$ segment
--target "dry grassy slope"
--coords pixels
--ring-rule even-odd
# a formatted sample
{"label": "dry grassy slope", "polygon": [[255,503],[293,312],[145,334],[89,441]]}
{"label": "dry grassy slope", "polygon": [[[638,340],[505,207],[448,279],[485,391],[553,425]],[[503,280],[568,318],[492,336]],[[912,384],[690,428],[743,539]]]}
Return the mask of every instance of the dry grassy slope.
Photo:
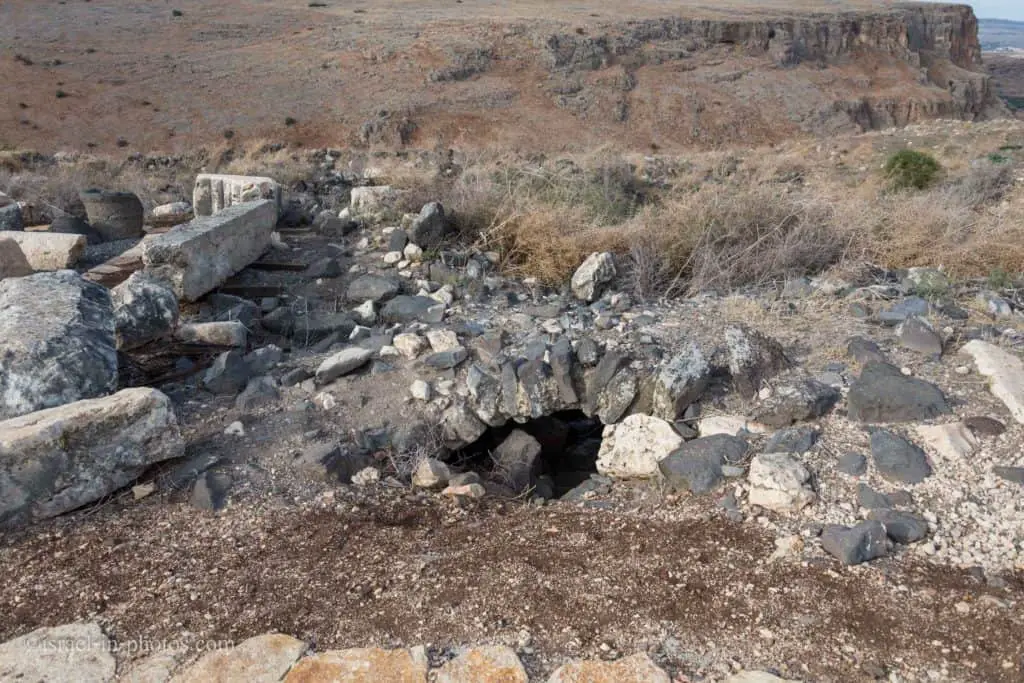
{"label": "dry grassy slope", "polygon": [[583,149],[605,144],[638,150],[777,141],[803,131],[824,132],[890,125],[940,116],[974,118],[987,112],[987,80],[973,71],[979,60],[975,18],[966,6],[896,5],[868,0],[844,3],[840,14],[831,2],[728,2],[709,7],[656,0],[631,3],[627,11],[605,6],[524,1],[496,4],[480,0],[449,4],[386,0],[311,8],[305,0],[228,0],[216,3],[188,0],[167,4],[106,0],[64,4],[57,0],[5,0],[0,6],[0,82],[5,84],[0,107],[0,145],[48,150],[91,146],[111,150],[122,137],[129,149],[180,150],[214,141],[230,129],[238,140],[259,137],[317,145],[505,146],[540,150]]}

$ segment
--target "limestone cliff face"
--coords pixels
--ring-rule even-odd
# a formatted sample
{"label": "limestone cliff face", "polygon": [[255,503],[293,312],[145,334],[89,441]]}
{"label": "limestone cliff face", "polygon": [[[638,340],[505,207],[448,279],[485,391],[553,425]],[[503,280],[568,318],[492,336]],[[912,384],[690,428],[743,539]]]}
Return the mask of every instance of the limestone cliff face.
{"label": "limestone cliff face", "polygon": [[[683,90],[707,94],[706,84],[713,84],[712,98],[735,99],[737,105],[756,104],[760,96],[778,99],[770,84],[740,83],[757,78],[759,72],[802,68],[812,82],[809,88],[794,87],[794,97],[803,97],[804,110],[798,101],[786,106],[784,125],[820,132],[819,122],[828,121],[827,129],[843,128],[841,119],[854,127],[870,130],[935,118],[979,119],[1004,113],[988,76],[981,72],[981,51],[977,33],[977,20],[970,6],[916,3],[905,3],[883,12],[820,14],[720,21],[670,17],[606,26],[598,34],[542,33],[533,37],[543,67],[552,74],[552,94],[559,106],[584,115],[604,99],[612,102],[606,107],[620,123],[639,111],[626,95],[603,92],[583,75],[566,85],[566,75],[621,68],[627,73],[617,81],[629,84],[622,91],[645,88],[645,73],[668,63],[688,75],[675,79]],[[742,60],[741,68],[723,75],[720,65],[727,60]],[[793,80],[793,76],[762,73],[765,80]],[[812,70],[833,71],[832,77],[813,75]],[[690,108],[707,109],[699,102]]]}

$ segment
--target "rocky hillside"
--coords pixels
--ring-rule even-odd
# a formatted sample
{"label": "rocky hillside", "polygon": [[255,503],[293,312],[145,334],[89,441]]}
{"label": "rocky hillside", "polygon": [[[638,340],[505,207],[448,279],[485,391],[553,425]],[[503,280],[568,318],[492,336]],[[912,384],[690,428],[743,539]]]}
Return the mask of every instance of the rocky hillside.
{"label": "rocky hillside", "polygon": [[66,5],[13,0],[0,7],[0,42],[9,47],[0,60],[0,79],[16,96],[0,114],[0,145],[47,150],[64,147],[183,149],[224,137],[236,140],[262,136],[314,145],[508,147],[539,150],[586,149],[605,144],[637,150],[713,147],[734,142],[776,142],[796,135],[884,128],[935,118],[974,120],[1005,113],[982,69],[977,20],[966,5],[847,3],[843,12],[819,2],[762,3],[734,2],[718,10],[646,0],[628,9],[539,7],[527,1],[495,7],[478,0],[408,12],[394,0],[352,10],[327,3],[234,1],[215,4],[184,0],[173,14],[162,6],[144,6],[120,13],[89,3]]}

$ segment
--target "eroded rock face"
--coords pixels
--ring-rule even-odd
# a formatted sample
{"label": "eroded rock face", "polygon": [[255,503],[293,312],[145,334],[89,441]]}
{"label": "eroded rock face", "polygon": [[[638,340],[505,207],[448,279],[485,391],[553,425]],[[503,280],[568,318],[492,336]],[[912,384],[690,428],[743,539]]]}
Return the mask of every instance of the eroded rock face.
{"label": "eroded rock face", "polygon": [[757,331],[742,325],[735,325],[724,330],[729,359],[729,369],[735,389],[744,398],[749,400],[757,394],[765,381],[785,369],[790,365],[780,344],[775,340]]}
{"label": "eroded rock face", "polygon": [[72,271],[59,271],[0,281],[0,420],[113,392],[117,386],[117,360],[113,309],[109,292],[101,286],[86,280]]}
{"label": "eroded rock face", "polygon": [[156,389],[126,389],[109,397],[81,401],[0,422],[0,526],[9,526],[62,514],[98,499],[133,481],[148,465],[184,455],[184,447],[170,399]]}

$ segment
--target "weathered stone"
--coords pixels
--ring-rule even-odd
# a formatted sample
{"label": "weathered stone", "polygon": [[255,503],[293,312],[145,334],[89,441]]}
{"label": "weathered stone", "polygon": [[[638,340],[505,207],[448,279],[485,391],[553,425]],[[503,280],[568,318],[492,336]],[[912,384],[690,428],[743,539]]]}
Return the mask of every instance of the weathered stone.
{"label": "weathered stone", "polygon": [[978,444],[977,440],[968,428],[961,422],[936,425],[917,425],[916,431],[921,440],[943,458],[954,461],[961,460],[967,457],[974,451]]}
{"label": "weathered stone", "polygon": [[750,464],[749,477],[750,489],[748,497],[749,504],[780,512],[796,512],[816,500],[816,495],[809,485],[810,473],[796,458],[786,453],[765,453],[754,457]]}
{"label": "weathered stone", "polygon": [[247,345],[248,330],[241,322],[232,321],[228,322],[218,322],[198,323],[181,325],[175,332],[175,338],[182,342],[206,344],[217,346],[226,346],[243,348]]}
{"label": "weathered stone", "polygon": [[561,402],[565,405],[575,405],[580,401],[573,381],[572,373],[574,360],[574,355],[568,337],[562,336],[551,347],[549,353],[550,364],[554,380],[557,385]]}
{"label": "weathered stone", "polygon": [[244,357],[246,363],[254,374],[261,375],[266,374],[280,363],[283,357],[283,351],[278,347],[272,344],[255,350]]}
{"label": "weathered stone", "polygon": [[635,372],[628,368],[624,368],[615,374],[602,392],[598,399],[596,414],[605,425],[617,423],[626,413],[636,398],[638,389],[638,379]]}
{"label": "weathered stone", "polygon": [[717,486],[722,478],[722,466],[726,464],[732,465],[740,463],[750,447],[746,441],[738,437],[727,435],[715,435],[686,442],[658,463],[659,469],[669,486],[676,490],[688,490],[697,494],[707,493]]}
{"label": "weathered stone", "polygon": [[59,271],[0,281],[0,420],[109,393],[117,388],[117,355],[115,343],[113,310],[109,292],[101,286],[86,280],[72,271]]}
{"label": "weathered stone", "polygon": [[851,528],[838,525],[829,525],[824,528],[821,537],[822,548],[845,565],[853,565],[866,562],[888,555],[889,545],[884,525],[877,521],[864,521]]}
{"label": "weathered stone", "polygon": [[896,332],[899,343],[905,348],[932,357],[941,357],[943,346],[941,338],[927,321],[915,316],[908,318],[898,325]]}
{"label": "weathered stone", "polygon": [[670,683],[670,678],[663,670],[656,666],[646,654],[638,653],[614,661],[592,660],[576,660],[563,665],[553,672],[547,683]]}
{"label": "weathered stone", "polygon": [[456,333],[451,330],[430,330],[426,332],[427,340],[434,352],[441,352],[461,348],[461,344]]}
{"label": "weathered stone", "polygon": [[596,466],[599,473],[624,478],[644,478],[658,475],[658,463],[683,444],[683,440],[669,422],[656,417],[638,414],[628,416],[618,424],[605,427]]}
{"label": "weathered stone", "polygon": [[586,396],[586,404],[584,408],[585,413],[592,414],[596,411],[598,400],[607,386],[619,369],[629,364],[630,358],[626,355],[616,350],[609,350],[601,359],[594,370],[587,379]]}
{"label": "weathered stone", "polygon": [[48,233],[71,235],[80,235],[85,237],[89,245],[93,245],[101,243],[104,241],[103,237],[83,219],[70,215],[65,215],[54,218],[52,223],[44,230]]}
{"label": "weathered stone", "polygon": [[0,231],[22,231],[24,228],[24,221],[21,209],[17,203],[12,202],[4,205],[0,205]]}
{"label": "weathered stone", "polygon": [[113,645],[96,622],[63,625],[51,628],[39,628],[27,634],[0,644],[0,680],[13,682],[34,683],[109,683],[114,680],[116,668]]}
{"label": "weathered stone", "polygon": [[389,186],[364,186],[352,188],[350,195],[350,208],[354,213],[376,211],[386,207],[398,196],[398,192]]}
{"label": "weathered stone", "polygon": [[990,417],[984,416],[973,416],[964,419],[963,423],[974,435],[992,437],[999,436],[1006,432],[1006,426],[1000,421]]}
{"label": "weathered stone", "polygon": [[399,283],[391,278],[379,275],[368,274],[357,277],[349,285],[346,292],[346,298],[350,301],[371,301],[375,303],[380,303],[388,300],[397,295],[400,291]]}
{"label": "weathered stone", "polygon": [[575,272],[571,279],[571,288],[576,298],[586,302],[594,301],[600,294],[602,287],[613,280],[617,276],[613,256],[607,252],[596,252],[588,256]]}
{"label": "weathered stone", "polygon": [[427,457],[420,460],[413,472],[411,482],[413,486],[417,488],[434,489],[444,488],[447,484],[451,475],[449,468],[446,464],[434,458]]}
{"label": "weathered stone", "polygon": [[269,245],[277,219],[276,207],[270,200],[235,205],[212,216],[201,217],[142,242],[143,261],[148,272],[170,282],[178,298],[193,301],[222,284],[230,277],[257,259]]}
{"label": "weathered stone", "polygon": [[357,347],[350,347],[340,351],[326,359],[321,363],[316,372],[316,380],[318,384],[326,384],[344,375],[351,373],[366,364],[373,357],[373,351]]}
{"label": "weathered stone", "polygon": [[857,486],[857,502],[859,507],[869,510],[878,509],[886,509],[894,507],[895,503],[891,497],[874,489],[866,484],[862,483]]}
{"label": "weathered stone", "polygon": [[446,443],[453,449],[473,443],[486,432],[487,427],[473,412],[465,403],[458,403],[442,413],[441,426]]}
{"label": "weathered stone", "polygon": [[916,296],[911,296],[903,299],[897,302],[887,310],[883,311],[878,314],[878,319],[883,325],[894,326],[912,316],[926,316],[930,309],[929,303],[925,300]]}
{"label": "weathered stone", "polygon": [[203,384],[205,388],[215,394],[236,394],[244,388],[252,374],[252,370],[240,351],[234,350],[219,355],[207,370],[203,377]]}
{"label": "weathered stone", "polygon": [[767,426],[753,421],[743,416],[727,414],[723,415],[713,415],[699,419],[697,423],[697,430],[700,436],[704,437],[725,434],[736,436],[746,433],[755,434],[765,433],[770,430]]}
{"label": "weathered stone", "polygon": [[500,482],[519,494],[532,489],[541,470],[541,444],[532,436],[521,430],[517,429],[511,432],[493,453],[494,472]]}
{"label": "weathered stone", "polygon": [[875,428],[871,430],[871,449],[875,467],[883,477],[890,481],[906,484],[918,484],[933,473],[924,451],[914,444],[888,430]]}
{"label": "weathered stone", "polygon": [[837,460],[836,469],[840,472],[849,476],[861,476],[867,472],[867,460],[865,456],[859,453],[851,452],[846,452]]}
{"label": "weathered stone", "polygon": [[306,650],[307,646],[303,641],[284,634],[267,634],[247,639],[233,648],[212,650],[204,655],[193,665],[173,679],[171,683],[203,683],[236,681],[250,683],[279,683]]}
{"label": "weathered stone", "polygon": [[125,281],[111,290],[115,328],[116,345],[120,349],[132,349],[152,341],[169,336],[177,324],[179,315],[178,301],[172,290],[163,282],[155,279],[141,272],[135,272]]}
{"label": "weathered stone", "polygon": [[395,336],[392,343],[402,355],[411,360],[414,359],[426,348],[427,344],[423,337],[414,333],[403,333]]}
{"label": "weathered stone", "polygon": [[600,351],[596,342],[588,337],[579,341],[576,347],[576,357],[583,366],[588,367],[592,367],[598,364]]}
{"label": "weathered stone", "polygon": [[1018,484],[1024,485],[1024,467],[1002,466],[993,466],[993,473],[997,476],[1007,481]]}
{"label": "weathered stone", "polygon": [[258,408],[273,403],[281,397],[276,382],[273,378],[267,376],[253,377],[247,384],[245,389],[235,398],[235,405],[238,410],[244,413],[252,411]]}
{"label": "weathered stone", "polygon": [[743,325],[735,325],[725,329],[725,337],[728,349],[729,361],[729,369],[735,390],[745,399],[750,400],[758,393],[764,382],[791,365],[780,344],[759,332]]}
{"label": "weathered stone", "polygon": [[794,427],[780,430],[772,434],[764,448],[765,453],[803,453],[808,451],[815,445],[818,433],[813,427]]}
{"label": "weathered stone", "polygon": [[87,245],[87,240],[84,236],[33,231],[29,232],[19,232],[7,231],[0,233],[0,240],[10,240],[16,243],[33,271],[39,272],[63,270],[74,266],[82,255]]}
{"label": "weathered stone", "polygon": [[551,367],[541,359],[521,362],[516,369],[517,384],[512,395],[516,398],[515,409],[509,416],[540,418],[568,406],[561,405],[559,389]]}
{"label": "weathered stone", "polygon": [[303,273],[307,277],[317,279],[329,279],[336,278],[342,275],[344,271],[338,259],[330,257],[326,257],[317,260],[310,264]]}
{"label": "weathered stone", "polygon": [[503,414],[499,402],[501,395],[501,383],[499,378],[494,376],[478,363],[474,363],[470,368],[467,374],[467,387],[472,398],[472,408],[474,412],[483,422],[492,427],[499,426],[505,423],[508,416]]}
{"label": "weathered stone", "polygon": [[214,472],[208,471],[200,474],[193,485],[189,501],[192,506],[198,509],[213,511],[219,511],[227,505],[227,496],[233,481],[230,475],[226,472]]}
{"label": "weathered stone", "polygon": [[753,417],[758,422],[773,427],[785,427],[800,421],[817,418],[829,411],[838,400],[840,395],[836,389],[812,379],[806,379],[777,386],[770,397],[766,399],[755,409]]}
{"label": "weathered stone", "polygon": [[130,192],[119,192],[92,189],[79,192],[79,197],[85,208],[90,226],[106,241],[112,241],[139,237],[143,236],[144,208],[138,197]]}
{"label": "weathered stone", "polygon": [[172,227],[189,221],[193,219],[195,215],[191,203],[180,201],[160,205],[153,208],[150,214],[150,218],[149,223],[155,227]]}
{"label": "weathered stone", "polygon": [[471,648],[463,652],[434,672],[434,683],[528,683],[528,677],[519,659],[513,650],[505,646],[492,645]]}
{"label": "weathered stone", "polygon": [[871,510],[868,514],[868,519],[878,521],[884,524],[887,536],[894,542],[906,545],[919,541],[926,537],[928,533],[928,526],[926,520],[918,514],[881,508]]}
{"label": "weathered stone", "polygon": [[0,422],[0,526],[7,526],[55,516],[94,501],[128,484],[154,463],[184,455],[184,447],[170,400],[161,392],[151,389],[125,389],[111,396],[81,401],[32,413]]}
{"label": "weathered stone", "polygon": [[898,422],[927,420],[948,413],[950,409],[941,390],[933,384],[923,380],[903,375],[898,368],[888,364],[872,362],[865,366],[858,378],[852,383],[848,397],[849,415],[851,419],[863,422]]}
{"label": "weathered stone", "polygon": [[442,245],[445,240],[454,230],[454,226],[446,216],[442,205],[437,202],[432,202],[423,206],[420,213],[413,221],[409,231],[409,236],[414,243],[424,249],[433,249]]}
{"label": "weathered stone", "polygon": [[237,205],[265,200],[274,208],[275,218],[282,210],[282,197],[280,185],[275,181],[267,177],[208,174],[203,173],[196,177],[193,193],[193,206],[196,217],[207,217]]}
{"label": "weathered stone", "polygon": [[863,366],[873,362],[880,363],[889,363],[887,356],[881,350],[877,343],[869,339],[861,337],[854,337],[848,340],[847,347],[847,354]]}
{"label": "weathered stone", "polygon": [[0,237],[0,280],[7,278],[21,277],[32,274],[34,271],[22,252],[18,243],[11,239]]}
{"label": "weathered stone", "polygon": [[357,648],[345,650],[331,650],[306,657],[295,664],[283,679],[283,683],[324,683],[328,682],[363,683],[426,683],[429,664],[423,647],[415,647],[410,649],[386,650],[375,648]]}
{"label": "weathered stone", "polygon": [[1024,361],[1018,356],[985,341],[974,340],[965,344],[961,351],[973,358],[980,374],[989,379],[989,388],[992,394],[1006,405],[1014,419],[1024,424]]}
{"label": "weathered stone", "polygon": [[381,312],[381,317],[384,322],[393,323],[409,323],[413,322],[438,323],[442,321],[444,316],[445,305],[430,297],[401,295],[393,298],[385,305]]}
{"label": "weathered stone", "polygon": [[182,647],[169,646],[163,649],[158,649],[150,654],[132,662],[126,672],[117,679],[119,683],[167,683],[171,679],[174,672],[187,656],[187,651]]}
{"label": "weathered stone", "polygon": [[705,390],[710,380],[711,368],[698,344],[690,344],[684,351],[674,357],[657,372],[654,382],[653,403],[653,411],[656,416],[669,421],[674,421],[680,417],[689,405],[698,400]]}
{"label": "weathered stone", "polygon": [[722,683],[800,683],[799,681],[784,679],[780,677],[766,672],[758,671],[744,671],[733,675],[723,680]]}

